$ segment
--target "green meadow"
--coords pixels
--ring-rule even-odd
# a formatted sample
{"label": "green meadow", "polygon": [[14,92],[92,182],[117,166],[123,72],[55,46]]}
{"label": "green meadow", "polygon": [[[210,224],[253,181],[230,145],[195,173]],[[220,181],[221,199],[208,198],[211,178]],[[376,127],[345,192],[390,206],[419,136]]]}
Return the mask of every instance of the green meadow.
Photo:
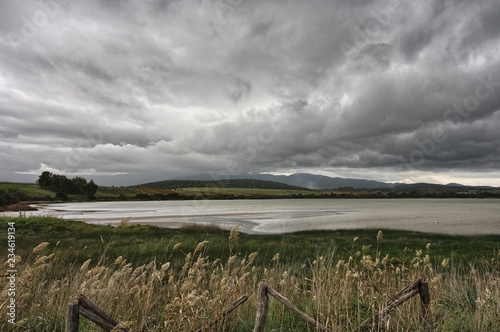
{"label": "green meadow", "polygon": [[46,197],[55,198],[55,193],[49,190],[43,189],[36,184],[22,183],[14,183],[0,182],[0,190],[13,189],[22,191],[26,195],[32,197],[48,198]]}
{"label": "green meadow", "polygon": [[[83,293],[105,311],[135,331],[189,331],[202,328],[218,331],[252,331],[256,309],[256,291],[260,282],[265,282],[291,300],[302,310],[335,331],[353,331],[364,320],[374,315],[390,297],[419,277],[429,282],[435,331],[492,331],[500,321],[500,236],[460,237],[401,231],[367,229],[335,231],[314,231],[277,235],[250,235],[222,230],[216,224],[207,226],[189,225],[179,230],[127,224],[126,220],[118,227],[92,225],[77,221],[45,217],[27,218],[0,218],[0,237],[6,239],[8,223],[15,223],[16,232],[18,321],[14,331],[59,331],[63,329],[66,303]],[[421,331],[418,300],[412,300],[379,323],[378,330],[397,331]],[[271,299],[266,331],[312,331],[307,325]],[[248,301],[223,321],[208,328],[221,311],[242,294],[251,296]],[[81,331],[99,331],[94,325],[82,318]],[[5,310],[7,298],[5,294],[0,301],[0,309]],[[2,320],[0,329],[13,328]],[[0,254],[3,261],[7,261],[7,250]]]}

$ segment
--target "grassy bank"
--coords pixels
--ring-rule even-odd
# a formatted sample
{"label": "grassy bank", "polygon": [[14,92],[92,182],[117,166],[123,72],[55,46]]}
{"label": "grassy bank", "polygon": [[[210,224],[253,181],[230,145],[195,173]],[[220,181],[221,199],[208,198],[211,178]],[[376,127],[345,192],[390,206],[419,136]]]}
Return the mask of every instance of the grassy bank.
{"label": "grassy bank", "polygon": [[[490,331],[500,323],[500,236],[475,237],[457,237],[398,231],[384,231],[379,236],[377,230],[335,231],[314,231],[283,235],[249,235],[225,232],[216,227],[173,229],[126,225],[115,228],[52,218],[1,218],[0,238],[7,239],[8,222],[14,222],[16,229],[16,253],[19,257],[16,300],[18,313],[17,331],[61,331],[63,326],[65,306],[71,298],[83,293],[112,316],[126,322],[135,331],[190,331],[208,325],[223,308],[243,294],[250,294],[250,300],[213,330],[236,331],[252,331],[255,314],[255,294],[259,282],[264,281],[292,300],[297,306],[336,331],[351,331],[380,308],[386,300],[417,277],[423,277],[430,282],[432,305],[436,331]],[[380,324],[390,331],[418,331],[420,327],[418,320],[419,304],[414,299]],[[307,326],[271,300],[267,331],[308,331]],[[6,283],[0,301],[0,311],[6,312]],[[81,331],[99,331],[83,319]],[[0,330],[8,330],[12,327],[1,319]],[[0,254],[2,261],[7,261],[7,250]],[[2,276],[8,268],[4,264]]]}
{"label": "grassy bank", "polygon": [[21,183],[10,183],[0,182],[0,189],[16,189],[22,191],[26,195],[32,197],[55,198],[55,193],[49,190],[44,189],[40,188],[37,184]]}

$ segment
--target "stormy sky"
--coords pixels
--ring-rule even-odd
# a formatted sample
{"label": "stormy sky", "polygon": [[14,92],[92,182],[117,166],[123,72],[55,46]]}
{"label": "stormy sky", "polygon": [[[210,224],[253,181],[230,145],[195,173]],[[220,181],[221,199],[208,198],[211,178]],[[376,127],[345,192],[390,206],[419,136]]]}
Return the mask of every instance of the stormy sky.
{"label": "stormy sky", "polygon": [[426,182],[500,186],[500,2],[496,0],[465,1],[441,0],[429,1],[391,0],[387,1],[317,0],[188,0],[184,1],[158,0],[41,0],[33,1],[3,1],[0,16],[0,181],[34,181],[43,170],[95,179],[99,185],[125,185],[202,173],[235,177],[250,172],[285,174],[300,172],[385,181]]}

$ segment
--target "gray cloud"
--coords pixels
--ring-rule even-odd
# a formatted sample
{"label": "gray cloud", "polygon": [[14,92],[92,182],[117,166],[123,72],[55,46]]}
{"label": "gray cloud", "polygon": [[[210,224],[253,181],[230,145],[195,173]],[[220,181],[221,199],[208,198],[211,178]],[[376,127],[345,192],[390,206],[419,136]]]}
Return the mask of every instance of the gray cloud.
{"label": "gray cloud", "polygon": [[32,179],[43,169],[98,178],[103,183],[125,184],[212,171],[255,172],[282,172],[304,171],[321,174],[368,177],[387,181],[452,180],[500,185],[500,92],[500,4],[495,0],[482,0],[479,5],[463,1],[318,1],[308,3],[297,1],[228,1],[224,0],[150,1],[101,1],[35,0],[5,4],[0,15],[0,180]]}

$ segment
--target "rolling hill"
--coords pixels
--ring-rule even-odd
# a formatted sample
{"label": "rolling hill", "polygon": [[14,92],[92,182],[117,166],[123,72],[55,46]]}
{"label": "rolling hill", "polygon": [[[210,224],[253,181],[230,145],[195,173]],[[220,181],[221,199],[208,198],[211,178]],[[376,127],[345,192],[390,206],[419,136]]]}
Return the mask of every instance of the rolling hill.
{"label": "rolling hill", "polygon": [[169,180],[153,182],[139,185],[137,187],[155,188],[162,189],[196,188],[237,188],[260,189],[270,189],[293,190],[303,190],[306,188],[273,181],[256,179],[241,179],[217,180],[195,180],[189,179],[187,180]]}

